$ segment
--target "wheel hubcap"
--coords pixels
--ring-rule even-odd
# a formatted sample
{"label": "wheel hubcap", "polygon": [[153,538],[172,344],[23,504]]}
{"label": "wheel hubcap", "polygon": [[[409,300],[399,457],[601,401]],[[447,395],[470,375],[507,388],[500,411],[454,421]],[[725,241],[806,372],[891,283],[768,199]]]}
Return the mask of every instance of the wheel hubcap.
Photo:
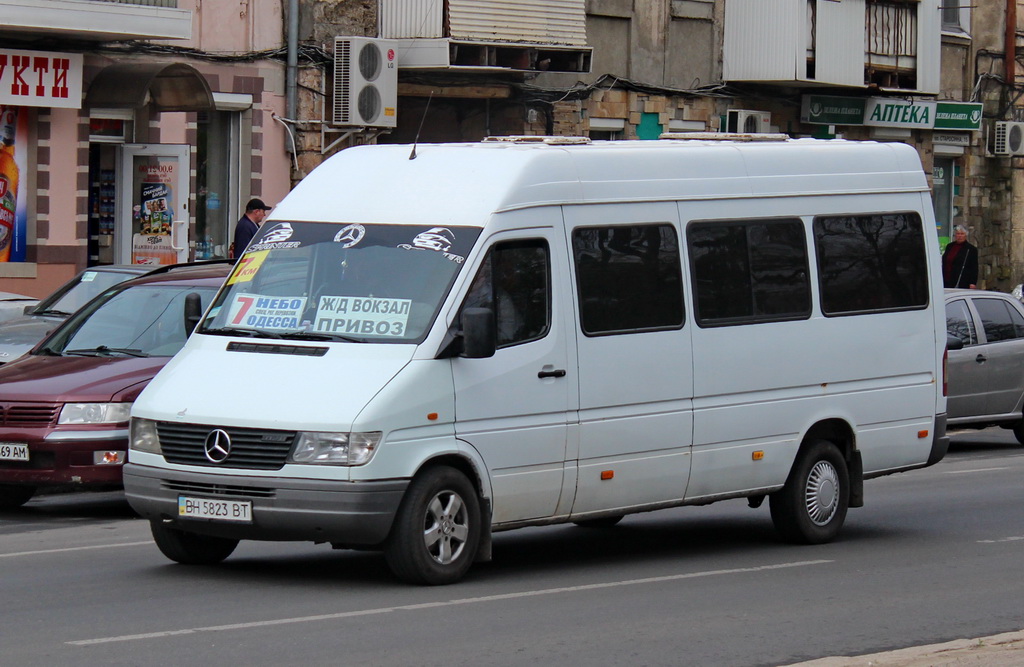
{"label": "wheel hubcap", "polygon": [[469,530],[469,517],[467,508],[460,495],[452,491],[441,491],[428,503],[424,525],[424,543],[430,556],[439,564],[447,565],[458,559],[464,549]]}
{"label": "wheel hubcap", "polygon": [[827,525],[836,513],[839,505],[840,485],[838,473],[833,465],[827,461],[818,461],[808,475],[805,497],[806,508],[810,519],[815,525],[822,526]]}

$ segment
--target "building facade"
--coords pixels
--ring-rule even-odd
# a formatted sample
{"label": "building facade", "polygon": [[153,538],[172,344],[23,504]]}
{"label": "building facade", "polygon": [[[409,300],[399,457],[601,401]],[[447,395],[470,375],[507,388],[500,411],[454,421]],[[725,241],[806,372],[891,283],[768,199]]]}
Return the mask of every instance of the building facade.
{"label": "building facade", "polygon": [[3,110],[4,151],[9,214],[2,230],[8,243],[0,254],[0,290],[43,296],[86,266],[110,263],[165,263],[227,256],[231,230],[249,196],[259,196],[272,205],[289,190],[291,157],[286,148],[287,132],[275,119],[285,113],[284,14],[279,2],[201,3],[197,0],[36,0],[32,3],[0,0],[0,106]]}
{"label": "building facade", "polygon": [[0,168],[17,171],[9,260],[0,264],[0,290],[40,295],[88,264],[223,257],[242,202],[255,195],[272,205],[329,155],[356,144],[473,141],[492,135],[577,135],[600,139],[654,139],[666,132],[731,131],[906,142],[916,147],[932,185],[939,236],[946,241],[954,224],[965,224],[981,251],[981,286],[1007,290],[1024,280],[1024,225],[1015,221],[1024,200],[1020,166],[1024,151],[1024,108],[1018,88],[1018,0],[973,4],[947,0],[629,0],[240,0],[226,4],[188,0],[39,0],[28,7],[15,0],[0,0],[0,99],[6,148],[0,151]]}

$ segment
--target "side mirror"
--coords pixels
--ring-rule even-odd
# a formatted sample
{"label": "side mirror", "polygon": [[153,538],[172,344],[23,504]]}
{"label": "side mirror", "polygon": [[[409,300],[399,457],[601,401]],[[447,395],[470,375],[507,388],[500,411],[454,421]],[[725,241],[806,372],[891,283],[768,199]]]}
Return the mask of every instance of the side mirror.
{"label": "side mirror", "polygon": [[963,349],[964,345],[963,341],[958,337],[947,333],[947,342],[946,344],[947,350],[959,350]]}
{"label": "side mirror", "polygon": [[190,293],[185,296],[183,314],[186,337],[190,335],[200,320],[202,315],[202,306],[200,294],[194,293]]}
{"label": "side mirror", "polygon": [[494,311],[488,308],[467,308],[462,312],[461,319],[463,346],[462,356],[468,358],[489,358],[495,354],[497,339],[496,327]]}
{"label": "side mirror", "polygon": [[33,305],[28,305],[24,307],[23,312],[24,315],[32,315],[35,310],[37,306],[37,304],[31,304]]}

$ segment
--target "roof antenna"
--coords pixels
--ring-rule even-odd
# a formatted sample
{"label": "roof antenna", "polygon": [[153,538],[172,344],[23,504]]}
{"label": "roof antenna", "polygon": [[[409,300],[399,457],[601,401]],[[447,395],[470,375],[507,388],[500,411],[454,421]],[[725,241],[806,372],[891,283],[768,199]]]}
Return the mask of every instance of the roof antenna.
{"label": "roof antenna", "polygon": [[416,149],[418,141],[429,107],[433,92],[431,91],[424,109],[420,124],[415,137],[411,152],[408,159],[413,161],[417,156]]}

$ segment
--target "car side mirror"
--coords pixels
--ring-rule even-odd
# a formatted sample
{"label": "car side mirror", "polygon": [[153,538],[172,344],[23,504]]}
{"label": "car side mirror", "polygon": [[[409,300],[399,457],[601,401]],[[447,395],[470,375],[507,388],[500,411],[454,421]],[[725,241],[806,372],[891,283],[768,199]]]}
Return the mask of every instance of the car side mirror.
{"label": "car side mirror", "polygon": [[497,337],[494,311],[488,308],[466,308],[461,315],[461,321],[463,345],[462,356],[468,358],[488,358],[494,356],[496,349]]}
{"label": "car side mirror", "polygon": [[202,306],[200,294],[195,293],[190,293],[185,296],[183,314],[186,337],[190,335],[197,325],[201,318],[202,314]]}
{"label": "car side mirror", "polygon": [[963,340],[956,336],[947,333],[947,341],[946,346],[947,350],[959,350],[963,349],[964,345]]}
{"label": "car side mirror", "polygon": [[37,306],[37,304],[31,304],[33,305],[28,305],[24,307],[23,312],[24,315],[32,315],[35,310]]}

